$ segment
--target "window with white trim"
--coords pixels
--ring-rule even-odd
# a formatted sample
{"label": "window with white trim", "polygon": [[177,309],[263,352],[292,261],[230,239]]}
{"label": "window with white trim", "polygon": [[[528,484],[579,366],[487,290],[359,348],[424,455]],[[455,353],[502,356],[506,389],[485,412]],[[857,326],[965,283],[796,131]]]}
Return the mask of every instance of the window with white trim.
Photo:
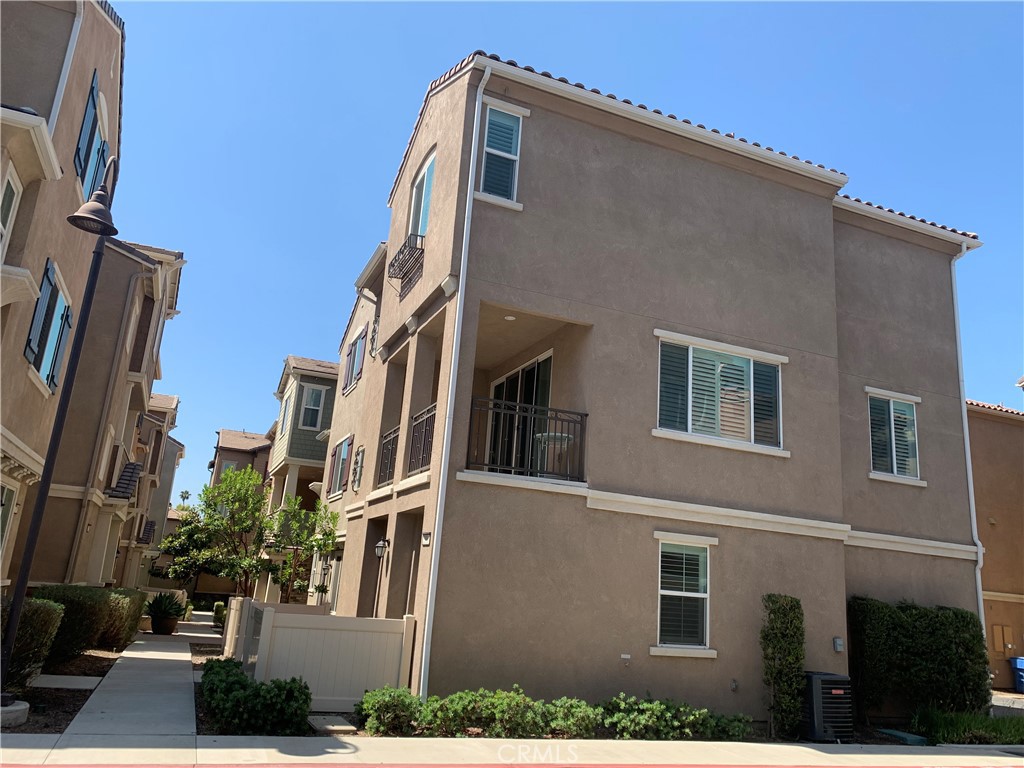
{"label": "window with white trim", "polygon": [[658,644],[664,646],[685,646],[708,647],[709,594],[708,585],[708,573],[709,547],[660,540]]}
{"label": "window with white trim", "polygon": [[2,197],[0,197],[0,259],[5,258],[9,240],[9,235],[17,214],[18,207],[23,189],[22,185],[12,162],[3,181]]}
{"label": "window with white trim", "polygon": [[488,106],[487,116],[481,191],[487,194],[510,200],[516,200],[522,117]]}
{"label": "window with white trim", "polygon": [[320,430],[326,388],[313,385],[304,385],[304,393],[300,426],[305,429]]}
{"label": "window with white trim", "polygon": [[362,374],[367,332],[367,328],[365,324],[360,333],[349,345],[346,355],[344,380],[343,387],[346,391],[355,386]]}
{"label": "window with white trim", "polygon": [[871,472],[915,479],[919,479],[919,470],[916,425],[916,408],[913,402],[869,395],[869,410],[871,453]]}
{"label": "window with white trim", "polygon": [[73,313],[61,288],[54,263],[48,259],[40,287],[40,295],[37,300],[24,353],[29,363],[52,392],[56,391],[65,352],[71,336]]}
{"label": "window with white trim", "polygon": [[781,447],[780,406],[780,366],[743,356],[660,340],[658,427],[663,429],[721,438],[771,447]]}
{"label": "window with white trim", "polygon": [[289,395],[283,398],[278,431],[279,435],[286,433],[290,427],[289,419],[290,413],[291,396]]}
{"label": "window with white trim", "polygon": [[432,154],[413,185],[410,220],[409,233],[424,236],[426,232],[428,224],[434,172],[435,158]]}
{"label": "window with white trim", "polygon": [[352,446],[354,438],[349,436],[335,445],[331,453],[330,474],[330,494],[342,493],[347,487],[348,469]]}

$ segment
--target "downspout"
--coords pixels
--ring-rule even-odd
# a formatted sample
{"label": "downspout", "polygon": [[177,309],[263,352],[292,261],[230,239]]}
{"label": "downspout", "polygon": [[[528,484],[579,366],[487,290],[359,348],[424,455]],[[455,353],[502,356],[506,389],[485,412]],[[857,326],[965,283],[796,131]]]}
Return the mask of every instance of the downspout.
{"label": "downspout", "polygon": [[967,253],[967,243],[962,241],[960,253],[952,258],[950,265],[955,327],[960,400],[966,467],[972,539],[977,549],[977,559],[975,573],[978,614],[982,627],[983,635],[987,637],[982,586],[982,570],[984,559],[984,548],[979,538],[973,478],[973,473],[968,422],[963,361],[959,318],[957,286],[955,266],[957,261]]}
{"label": "downspout", "polygon": [[432,634],[436,597],[439,560],[449,469],[456,389],[464,313],[464,301],[473,206],[482,101],[484,89],[491,75],[491,67],[487,66],[477,88],[463,231],[463,237],[458,286],[455,296],[456,313],[443,435],[441,463],[430,566],[419,687],[420,696],[425,700],[427,695]]}

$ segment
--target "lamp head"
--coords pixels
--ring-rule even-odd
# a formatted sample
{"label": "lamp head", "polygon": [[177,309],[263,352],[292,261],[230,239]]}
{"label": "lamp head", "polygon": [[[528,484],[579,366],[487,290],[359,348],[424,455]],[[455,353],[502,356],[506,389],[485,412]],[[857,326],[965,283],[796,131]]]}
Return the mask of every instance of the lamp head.
{"label": "lamp head", "polygon": [[387,538],[381,538],[376,544],[374,548],[375,553],[378,558],[381,559],[383,558],[388,548],[390,543]]}
{"label": "lamp head", "polygon": [[109,196],[105,182],[99,186],[88,201],[83,204],[77,212],[67,217],[67,221],[77,228],[90,233],[103,236],[113,236],[118,234],[118,229],[114,226],[109,206]]}

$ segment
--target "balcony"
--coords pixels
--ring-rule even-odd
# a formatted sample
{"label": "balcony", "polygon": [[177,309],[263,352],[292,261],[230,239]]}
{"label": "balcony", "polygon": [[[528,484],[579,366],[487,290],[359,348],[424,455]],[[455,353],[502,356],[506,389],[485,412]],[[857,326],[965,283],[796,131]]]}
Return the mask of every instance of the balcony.
{"label": "balcony", "polygon": [[467,469],[578,482],[585,481],[586,413],[478,397],[473,399],[470,422],[469,444]]}
{"label": "balcony", "polygon": [[400,280],[399,296],[402,300],[419,280],[423,273],[424,253],[424,236],[417,234],[410,234],[394,256],[388,267],[387,274],[389,278]]}
{"label": "balcony", "polygon": [[436,411],[436,403],[431,405],[412,418],[411,425],[411,439],[408,472],[410,476],[417,473],[429,470],[434,432],[434,426]]}
{"label": "balcony", "polygon": [[391,484],[394,478],[398,447],[398,440],[400,432],[400,427],[396,427],[381,437],[376,487],[379,488]]}

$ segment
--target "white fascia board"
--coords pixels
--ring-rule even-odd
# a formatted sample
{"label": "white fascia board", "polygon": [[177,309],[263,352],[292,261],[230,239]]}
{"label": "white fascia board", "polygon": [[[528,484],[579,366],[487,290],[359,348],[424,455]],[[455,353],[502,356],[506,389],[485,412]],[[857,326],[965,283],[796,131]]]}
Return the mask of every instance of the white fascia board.
{"label": "white fascia board", "polygon": [[56,180],[61,178],[63,174],[45,119],[36,115],[30,115],[18,110],[2,107],[2,123],[17,128],[28,130],[32,139],[45,180]]}
{"label": "white fascia board", "polygon": [[365,287],[368,282],[370,277],[380,266],[387,253],[387,243],[382,241],[375,248],[369,260],[357,278],[354,284],[357,291]]}
{"label": "white fascia board", "polygon": [[865,203],[861,203],[838,196],[833,201],[834,207],[871,218],[941,240],[965,246],[969,251],[983,246],[983,242],[948,230],[944,230],[937,226],[879,209]]}
{"label": "white fascia board", "polygon": [[477,55],[473,66],[478,69],[491,68],[494,75],[546,91],[668,132],[822,182],[841,188],[848,182],[848,177],[844,174],[820,168],[814,165],[769,151],[765,149],[670,118],[569,84],[515,67],[493,59]]}

